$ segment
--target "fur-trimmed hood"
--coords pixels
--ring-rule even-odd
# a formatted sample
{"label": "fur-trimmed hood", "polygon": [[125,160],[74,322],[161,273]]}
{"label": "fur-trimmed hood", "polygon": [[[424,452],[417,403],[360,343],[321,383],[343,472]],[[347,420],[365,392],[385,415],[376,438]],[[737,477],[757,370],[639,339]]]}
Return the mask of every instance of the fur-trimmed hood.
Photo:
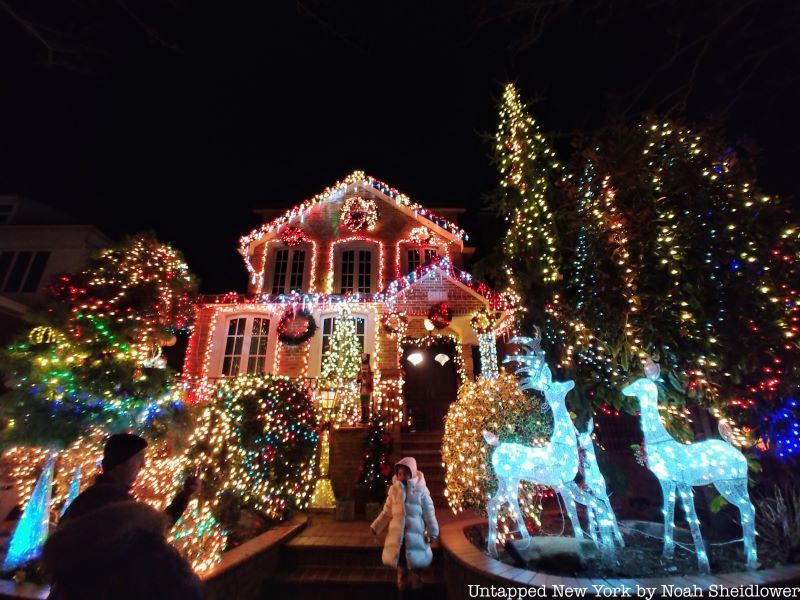
{"label": "fur-trimmed hood", "polygon": [[[410,486],[422,488],[426,488],[427,487],[423,472],[416,469],[416,475],[409,480],[407,480],[407,485]],[[392,479],[392,485],[402,485],[398,480],[395,474]]]}

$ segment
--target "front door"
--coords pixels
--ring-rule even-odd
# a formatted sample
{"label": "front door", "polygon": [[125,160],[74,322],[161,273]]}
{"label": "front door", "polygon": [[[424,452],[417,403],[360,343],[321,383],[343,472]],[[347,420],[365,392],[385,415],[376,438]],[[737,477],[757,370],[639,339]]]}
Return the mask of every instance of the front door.
{"label": "front door", "polygon": [[417,346],[410,340],[404,347],[402,363],[405,374],[403,392],[412,426],[415,430],[426,431],[439,431],[444,429],[444,419],[450,405],[457,397],[459,376],[455,361],[455,348],[453,342],[443,342],[424,347]]}

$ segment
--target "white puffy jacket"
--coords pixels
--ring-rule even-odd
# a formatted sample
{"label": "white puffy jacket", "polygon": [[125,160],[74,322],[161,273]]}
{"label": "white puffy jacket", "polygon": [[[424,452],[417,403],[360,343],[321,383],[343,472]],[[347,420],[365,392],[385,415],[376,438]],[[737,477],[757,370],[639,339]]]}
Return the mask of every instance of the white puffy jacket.
{"label": "white puffy jacket", "polygon": [[383,510],[371,525],[372,530],[379,535],[388,524],[388,530],[382,555],[382,564],[396,568],[400,557],[399,553],[404,540],[407,566],[413,569],[428,567],[432,561],[432,551],[424,536],[426,528],[430,537],[435,539],[440,534],[433,503],[422,473],[416,469],[416,460],[409,457],[397,462],[410,468],[412,478],[404,485],[394,477]]}

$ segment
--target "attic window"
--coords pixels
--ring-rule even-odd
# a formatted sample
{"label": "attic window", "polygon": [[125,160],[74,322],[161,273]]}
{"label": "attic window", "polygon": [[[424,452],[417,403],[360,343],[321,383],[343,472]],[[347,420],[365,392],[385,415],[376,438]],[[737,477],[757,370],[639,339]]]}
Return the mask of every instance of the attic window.
{"label": "attic window", "polygon": [[306,253],[305,249],[294,247],[295,248],[277,249],[274,253],[273,258],[272,281],[271,293],[274,295],[284,294],[293,291],[304,291],[304,279],[305,273]]}
{"label": "attic window", "polygon": [[421,247],[408,250],[407,255],[408,274],[414,271],[420,266],[428,263],[435,259],[438,255],[437,249],[430,247]]}

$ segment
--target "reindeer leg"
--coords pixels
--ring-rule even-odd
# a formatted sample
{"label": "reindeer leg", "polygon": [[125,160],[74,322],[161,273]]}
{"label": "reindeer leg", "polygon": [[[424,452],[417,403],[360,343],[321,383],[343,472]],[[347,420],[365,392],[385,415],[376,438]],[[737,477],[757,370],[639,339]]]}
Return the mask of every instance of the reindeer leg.
{"label": "reindeer leg", "polygon": [[758,567],[755,539],[756,534],[754,523],[755,518],[754,509],[749,497],[746,478],[741,479],[714,481],[715,486],[721,495],[730,503],[736,505],[739,510],[742,529],[744,546],[748,569],[754,569]]}
{"label": "reindeer leg", "polygon": [[579,521],[576,508],[574,496],[568,487],[562,484],[556,487],[556,491],[560,494],[564,501],[566,507],[567,513],[572,525],[574,536],[579,539],[583,538],[584,534]]}
{"label": "reindeer leg", "polygon": [[684,510],[686,518],[689,524],[693,539],[697,556],[700,571],[704,573],[710,573],[710,568],[704,542],[699,527],[699,522],[695,510],[692,486],[687,484],[681,484],[679,487],[679,494]]}
{"label": "reindeer leg", "polygon": [[496,558],[498,556],[497,547],[497,519],[501,496],[503,492],[501,487],[499,486],[497,491],[489,500],[487,504],[487,509],[489,526],[487,544],[487,548],[489,555]]}
{"label": "reindeer leg", "polygon": [[674,519],[675,493],[675,483],[671,481],[666,481],[660,480],[660,484],[662,489],[663,501],[664,529],[664,544],[662,557],[666,559],[672,559],[674,552],[674,541],[673,537]]}
{"label": "reindeer leg", "polygon": [[614,536],[617,542],[621,547],[625,547],[625,543],[620,531],[619,528],[615,513],[608,498],[605,499],[606,506],[609,513],[612,525]]}
{"label": "reindeer leg", "polygon": [[586,530],[593,541],[598,545],[598,533],[599,531],[597,519],[597,513],[593,495],[580,487],[574,481],[564,484],[572,493],[576,503],[585,506],[587,519]]}
{"label": "reindeer leg", "polygon": [[506,487],[506,493],[511,507],[518,524],[518,528],[521,536],[524,540],[530,537],[519,503],[519,481],[512,480],[507,482]]}

